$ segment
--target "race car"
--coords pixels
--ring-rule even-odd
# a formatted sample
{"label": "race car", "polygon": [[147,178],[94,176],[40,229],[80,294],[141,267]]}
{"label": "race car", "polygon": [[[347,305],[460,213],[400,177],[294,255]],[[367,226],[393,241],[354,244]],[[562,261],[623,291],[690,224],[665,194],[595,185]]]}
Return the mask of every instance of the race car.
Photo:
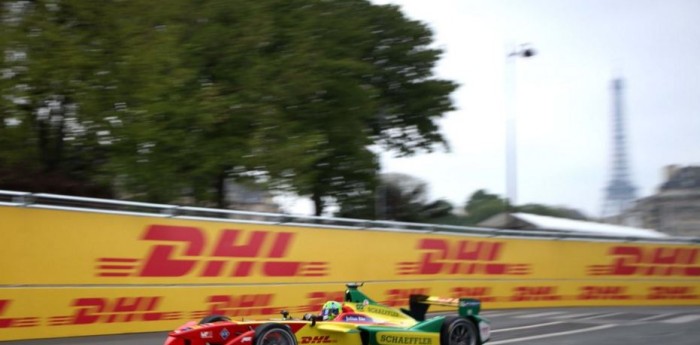
{"label": "race car", "polygon": [[[411,295],[409,299],[409,309],[396,309],[376,302],[359,290],[361,283],[347,284],[342,311],[331,319],[325,320],[319,315],[305,315],[303,319],[294,319],[285,311],[281,311],[282,318],[275,320],[243,321],[233,321],[224,315],[210,315],[198,322],[191,321],[169,333],[164,345],[296,345],[300,344],[367,345],[476,345],[486,343],[490,337],[490,325],[488,320],[478,315],[481,305],[479,300],[467,298],[444,298],[422,295]],[[425,319],[430,305],[457,306],[457,313],[453,315],[440,315]]]}

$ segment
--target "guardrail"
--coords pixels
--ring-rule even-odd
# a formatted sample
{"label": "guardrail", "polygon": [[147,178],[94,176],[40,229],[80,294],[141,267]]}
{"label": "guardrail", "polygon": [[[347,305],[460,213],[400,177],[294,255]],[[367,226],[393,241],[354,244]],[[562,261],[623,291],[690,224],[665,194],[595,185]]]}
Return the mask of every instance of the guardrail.
{"label": "guardrail", "polygon": [[700,237],[690,237],[649,238],[591,234],[572,231],[548,230],[519,230],[443,225],[405,222],[298,215],[209,208],[140,202],[39,193],[0,190],[0,206],[10,206],[90,212],[172,218],[218,221],[229,221],[268,224],[283,224],[289,226],[321,226],[327,228],[356,229],[461,234],[470,236],[493,237],[536,238],[540,239],[614,241],[663,243],[700,243]]}

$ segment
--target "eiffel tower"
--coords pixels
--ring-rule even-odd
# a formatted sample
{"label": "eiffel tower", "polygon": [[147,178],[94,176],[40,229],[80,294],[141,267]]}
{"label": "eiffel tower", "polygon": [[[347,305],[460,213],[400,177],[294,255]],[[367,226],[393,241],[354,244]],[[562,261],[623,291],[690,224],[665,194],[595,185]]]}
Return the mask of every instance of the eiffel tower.
{"label": "eiffel tower", "polygon": [[604,219],[619,216],[632,207],[636,198],[636,187],[630,182],[629,169],[627,159],[625,128],[623,118],[622,100],[623,80],[619,78],[612,80],[613,106],[613,146],[612,169],[611,179],[605,189],[606,195],[604,203],[602,215]]}

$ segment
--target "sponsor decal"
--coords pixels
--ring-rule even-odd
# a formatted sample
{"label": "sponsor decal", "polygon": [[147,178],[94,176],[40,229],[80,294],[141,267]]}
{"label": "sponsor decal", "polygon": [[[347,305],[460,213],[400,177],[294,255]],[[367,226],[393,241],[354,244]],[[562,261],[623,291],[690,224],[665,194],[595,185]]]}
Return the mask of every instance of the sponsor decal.
{"label": "sponsor decal", "polygon": [[699,294],[694,293],[694,287],[690,286],[654,286],[649,288],[649,292],[646,299],[653,300],[687,300],[696,299],[700,298]]}
{"label": "sponsor decal", "polygon": [[370,318],[364,316],[358,315],[345,315],[347,316],[343,317],[343,321],[350,322],[371,322],[374,321]]}
{"label": "sponsor decal", "polygon": [[223,328],[220,332],[219,334],[222,339],[225,340],[229,337],[230,333],[226,328]]}
{"label": "sponsor decal", "polygon": [[489,287],[456,287],[451,289],[451,295],[456,298],[460,298],[464,297],[477,299],[483,302],[492,302],[496,301],[496,297],[492,295],[492,289]]}
{"label": "sponsor decal", "polygon": [[[407,305],[411,295],[430,295],[430,288],[415,288],[413,289],[391,289],[384,291],[387,297],[383,304],[393,307],[402,307]],[[368,300],[365,305],[369,304]]]}
{"label": "sponsor decal", "polygon": [[208,244],[206,234],[202,229],[194,227],[155,224],[147,227],[141,238],[142,241],[155,242],[143,258],[102,257],[97,259],[97,277],[126,277],[130,276],[149,277],[180,277],[188,275],[203,277],[246,277],[255,276],[278,277],[316,277],[328,275],[328,262],[310,262],[285,260],[291,248],[295,234],[290,232],[276,232],[260,230],[248,231],[233,229],[224,229],[219,231],[214,242]]}
{"label": "sponsor decal", "polygon": [[561,300],[563,297],[557,294],[557,287],[553,286],[522,286],[513,288],[513,294],[509,300],[515,302],[536,301],[554,301]]}
{"label": "sponsor decal", "polygon": [[212,331],[204,331],[200,332],[200,337],[203,339],[208,339],[213,338],[213,334]]}
{"label": "sponsor decal", "polygon": [[394,317],[399,317],[401,316],[397,311],[390,309],[382,307],[369,305],[364,308],[365,312]]}
{"label": "sponsor decal", "polygon": [[580,292],[576,299],[583,300],[624,300],[631,299],[631,296],[627,294],[627,287],[623,286],[580,286]]}
{"label": "sponsor decal", "polygon": [[335,343],[338,341],[335,339],[333,339],[329,336],[302,336],[300,340],[301,345],[302,344],[314,344],[331,343]]}
{"label": "sponsor decal", "polygon": [[200,318],[205,316],[215,314],[235,317],[257,315],[273,315],[279,313],[279,308],[273,306],[274,294],[242,294],[240,295],[214,295],[206,297],[206,302],[208,305],[207,309],[192,312],[190,315],[191,318]]}
{"label": "sponsor decal", "polygon": [[499,241],[466,240],[452,241],[443,239],[425,238],[418,241],[417,250],[422,253],[418,262],[398,262],[397,275],[435,275],[439,274],[458,275],[474,275],[478,274],[489,275],[531,275],[531,265],[523,263],[509,263],[500,261],[500,257],[506,243]]}
{"label": "sponsor decal", "polygon": [[247,337],[243,337],[241,340],[242,343],[249,342],[253,341],[252,340],[252,337],[246,336]]}
{"label": "sponsor decal", "polygon": [[15,317],[11,318],[7,317],[3,317],[5,313],[9,308],[13,300],[6,300],[0,299],[0,329],[7,328],[15,328],[34,327],[39,326],[39,317]]}
{"label": "sponsor decal", "polygon": [[433,338],[427,337],[416,336],[406,335],[388,335],[383,334],[379,335],[378,344],[385,344],[416,345],[433,345]]}
{"label": "sponsor decal", "polygon": [[464,300],[459,302],[459,307],[475,307],[480,306],[481,302],[477,300],[475,301]]}
{"label": "sponsor decal", "polygon": [[698,252],[700,249],[694,248],[656,247],[651,248],[647,247],[626,245],[612,247],[608,253],[611,263],[603,265],[592,265],[588,266],[587,271],[588,275],[599,276],[599,275],[622,276],[671,276],[694,277],[700,276],[700,265],[698,262]]}
{"label": "sponsor decal", "polygon": [[178,320],[182,318],[182,312],[166,312],[158,311],[158,305],[163,297],[159,296],[146,296],[142,297],[97,298],[78,298],[73,300],[71,304],[75,311],[72,315],[51,317],[49,322],[50,326],[80,325],[102,323],[119,323],[151,321]]}
{"label": "sponsor decal", "polygon": [[490,337],[491,329],[489,324],[485,322],[481,321],[479,324],[480,338],[481,336],[482,341],[488,340]]}

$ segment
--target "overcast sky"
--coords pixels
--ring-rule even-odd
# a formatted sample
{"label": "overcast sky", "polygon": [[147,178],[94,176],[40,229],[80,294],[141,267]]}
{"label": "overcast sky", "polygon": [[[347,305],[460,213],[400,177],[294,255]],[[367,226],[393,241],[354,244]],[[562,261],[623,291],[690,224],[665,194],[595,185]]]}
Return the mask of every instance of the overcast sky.
{"label": "overcast sky", "polygon": [[[435,72],[439,77],[454,80],[461,85],[453,95],[458,110],[449,114],[439,123],[451,146],[450,153],[424,154],[410,158],[393,159],[388,154],[382,157],[382,171],[406,173],[424,179],[429,185],[431,199],[444,198],[461,208],[472,193],[480,188],[505,196],[505,174],[506,112],[512,111],[517,118],[517,204],[539,203],[577,208],[592,217],[600,216],[605,189],[611,174],[611,126],[612,100],[610,84],[614,77],[625,78],[624,113],[627,126],[629,165],[632,179],[640,197],[651,195],[663,180],[662,168],[668,164],[700,165],[700,0],[372,0],[378,4],[394,3],[401,6],[407,17],[427,23],[434,30],[436,45],[446,51]],[[507,52],[519,43],[530,43],[538,51],[536,56],[506,63]],[[302,202],[293,207],[294,213],[311,213],[311,204]]]}
{"label": "overcast sky", "polygon": [[[379,4],[392,3],[400,5],[410,18],[425,22],[434,30],[436,45],[446,51],[436,70],[438,77],[454,80],[462,86],[452,95],[458,110],[448,114],[440,124],[450,143],[451,152],[426,154],[410,158],[394,159],[386,154],[382,160],[383,172],[402,172],[422,178],[429,184],[431,199],[446,198],[460,208],[471,193],[482,188],[505,195],[505,114],[511,108],[517,118],[517,204],[540,203],[578,208],[590,216],[599,216],[611,170],[611,123],[612,101],[610,81],[617,76],[625,79],[624,101],[629,163],[633,184],[637,186],[639,197],[653,194],[663,178],[662,168],[668,164],[700,165],[700,0],[374,0]],[[538,53],[535,57],[515,60],[515,68],[507,67],[506,56],[511,47],[520,43],[531,43]]]}

